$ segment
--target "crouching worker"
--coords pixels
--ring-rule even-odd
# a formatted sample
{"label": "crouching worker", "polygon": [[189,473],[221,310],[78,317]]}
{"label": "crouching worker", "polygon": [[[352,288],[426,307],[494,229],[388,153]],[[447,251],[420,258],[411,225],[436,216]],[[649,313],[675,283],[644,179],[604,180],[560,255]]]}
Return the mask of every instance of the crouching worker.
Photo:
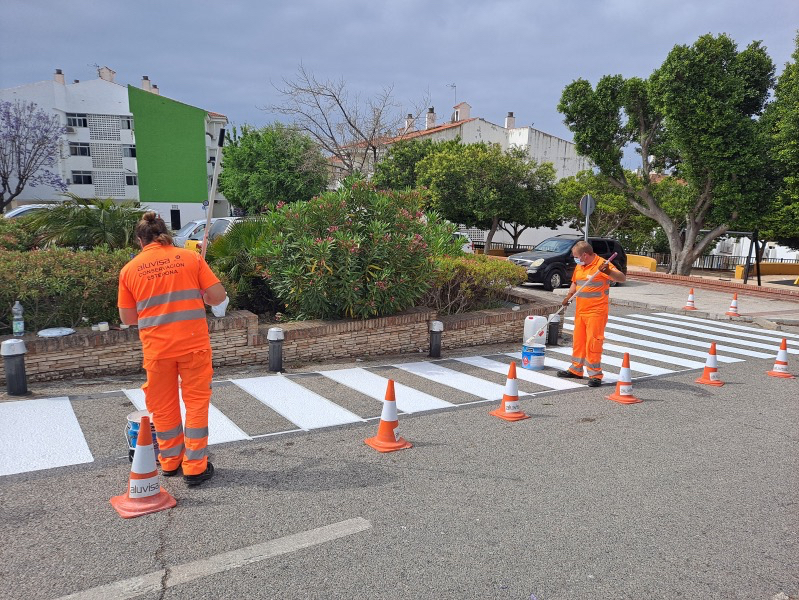
{"label": "crouching worker", "polygon": [[[142,251],[122,268],[119,276],[118,303],[120,318],[124,324],[138,326],[143,349],[143,364],[148,378],[143,387],[147,409],[152,415],[160,452],[159,459],[164,477],[176,476],[182,467],[183,478],[189,486],[199,485],[214,475],[213,465],[207,460],[208,414],[211,394],[212,366],[210,341],[204,304],[212,305],[215,316],[223,316],[228,302],[226,291],[200,254],[175,247],[165,222],[153,211],[144,214],[134,230]],[[186,410],[185,425],[182,420],[179,402],[179,387]]]}
{"label": "crouching worker", "polygon": [[[601,364],[605,328],[609,312],[609,289],[611,280],[621,284],[627,277],[609,262],[594,253],[591,245],[585,241],[579,241],[572,249],[572,254],[577,264],[572,279],[570,288],[562,303],[565,307],[576,295],[576,306],[573,335],[572,363],[568,370],[557,372],[558,377],[575,378],[582,378],[584,366],[589,378],[587,384],[591,387],[600,387],[603,376]],[[578,294],[577,288],[586,285]],[[588,279],[596,273],[589,283]]]}

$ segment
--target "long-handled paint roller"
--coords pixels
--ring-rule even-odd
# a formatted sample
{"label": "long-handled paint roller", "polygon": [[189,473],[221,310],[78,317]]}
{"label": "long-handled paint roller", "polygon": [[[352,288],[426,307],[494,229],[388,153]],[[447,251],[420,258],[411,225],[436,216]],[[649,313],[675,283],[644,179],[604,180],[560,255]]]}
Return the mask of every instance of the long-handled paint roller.
{"label": "long-handled paint roller", "polygon": [[[545,325],[532,336],[525,341],[523,345],[529,345],[530,342],[540,336],[549,325],[552,319],[571,304],[571,300],[565,305],[564,305],[554,313],[549,316]],[[593,272],[586,282],[577,289],[573,297],[578,295],[593,279],[600,270]],[[614,252],[609,258],[604,261],[600,268],[609,263],[618,255]]]}
{"label": "long-handled paint roller", "polygon": [[208,242],[208,236],[212,217],[214,201],[217,187],[218,179],[222,161],[222,148],[224,143],[225,129],[221,128],[219,133],[217,154],[215,160],[211,186],[209,192],[206,223],[201,246],[201,255],[205,259]]}

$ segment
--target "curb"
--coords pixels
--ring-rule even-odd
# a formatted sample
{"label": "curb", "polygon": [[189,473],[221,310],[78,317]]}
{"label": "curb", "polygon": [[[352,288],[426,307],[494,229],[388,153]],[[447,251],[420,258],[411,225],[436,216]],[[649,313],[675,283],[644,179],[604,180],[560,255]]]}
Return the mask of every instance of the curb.
{"label": "curb", "polygon": [[731,291],[743,294],[764,297],[769,297],[782,300],[799,302],[799,290],[781,289],[763,286],[759,287],[740,283],[710,280],[702,277],[677,275],[654,272],[638,271],[631,271],[626,275],[630,278],[660,283],[720,291]]}

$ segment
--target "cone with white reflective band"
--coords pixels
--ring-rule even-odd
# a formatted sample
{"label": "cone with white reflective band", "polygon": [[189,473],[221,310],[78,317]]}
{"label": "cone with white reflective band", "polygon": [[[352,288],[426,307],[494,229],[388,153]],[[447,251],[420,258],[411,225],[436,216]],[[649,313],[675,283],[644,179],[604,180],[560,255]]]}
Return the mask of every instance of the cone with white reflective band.
{"label": "cone with white reflective band", "polygon": [[115,510],[124,518],[132,518],[160,511],[176,506],[177,500],[166,491],[160,488],[159,477],[156,464],[149,416],[142,416],[139,432],[131,468],[128,491],[124,494],[112,497],[110,501]]}
{"label": "cone with white reflective band", "polygon": [[773,377],[784,378],[794,378],[796,377],[788,372],[788,362],[787,343],[787,339],[783,338],[772,370],[767,372],[767,374]]}
{"label": "cone with white reflective band", "polygon": [[377,434],[375,437],[364,440],[367,445],[381,452],[390,452],[407,448],[411,448],[412,444],[403,439],[396,430],[398,426],[398,420],[394,387],[394,381],[389,378]]}
{"label": "cone with white reflective band", "polygon": [[683,310],[697,310],[695,306],[694,297],[694,288],[690,288],[688,299],[686,304],[683,308]]}
{"label": "cone with white reflective band", "polygon": [[531,418],[519,408],[518,381],[516,377],[516,367],[515,362],[511,362],[510,366],[504,394],[499,408],[488,413],[506,421],[516,421]]}
{"label": "cone with white reflective band", "polygon": [[716,352],[716,343],[712,341],[702,376],[694,381],[697,383],[716,386],[721,386],[725,384],[719,378],[717,357]]}
{"label": "cone with white reflective band", "polygon": [[613,394],[606,396],[607,399],[624,404],[640,403],[642,400],[633,395],[629,353],[624,353],[622,366],[619,374],[615,392]]}
{"label": "cone with white reflective band", "polygon": [[738,308],[737,293],[735,293],[732,298],[730,306],[728,311],[724,314],[728,316],[739,317]]}

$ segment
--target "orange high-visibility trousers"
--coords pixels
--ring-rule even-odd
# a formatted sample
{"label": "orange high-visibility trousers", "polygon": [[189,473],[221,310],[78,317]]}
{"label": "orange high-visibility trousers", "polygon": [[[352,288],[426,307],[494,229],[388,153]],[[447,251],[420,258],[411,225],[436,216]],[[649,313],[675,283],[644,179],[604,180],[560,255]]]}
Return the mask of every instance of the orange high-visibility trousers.
{"label": "orange high-visibility trousers", "polygon": [[[207,466],[208,414],[211,394],[212,366],[210,350],[203,350],[172,358],[144,361],[148,381],[143,385],[147,409],[152,415],[159,446],[159,459],[163,470],[175,470],[182,465],[184,475],[195,475],[203,473]],[[182,420],[179,401],[178,378],[180,376],[180,390],[186,410],[185,427]]]}
{"label": "orange high-visibility trousers", "polygon": [[608,312],[596,313],[583,313],[578,310],[575,315],[573,337],[572,364],[569,369],[572,373],[582,376],[584,366],[588,376],[599,379],[603,379],[603,373],[601,367],[601,361],[604,339],[604,332],[608,317]]}

